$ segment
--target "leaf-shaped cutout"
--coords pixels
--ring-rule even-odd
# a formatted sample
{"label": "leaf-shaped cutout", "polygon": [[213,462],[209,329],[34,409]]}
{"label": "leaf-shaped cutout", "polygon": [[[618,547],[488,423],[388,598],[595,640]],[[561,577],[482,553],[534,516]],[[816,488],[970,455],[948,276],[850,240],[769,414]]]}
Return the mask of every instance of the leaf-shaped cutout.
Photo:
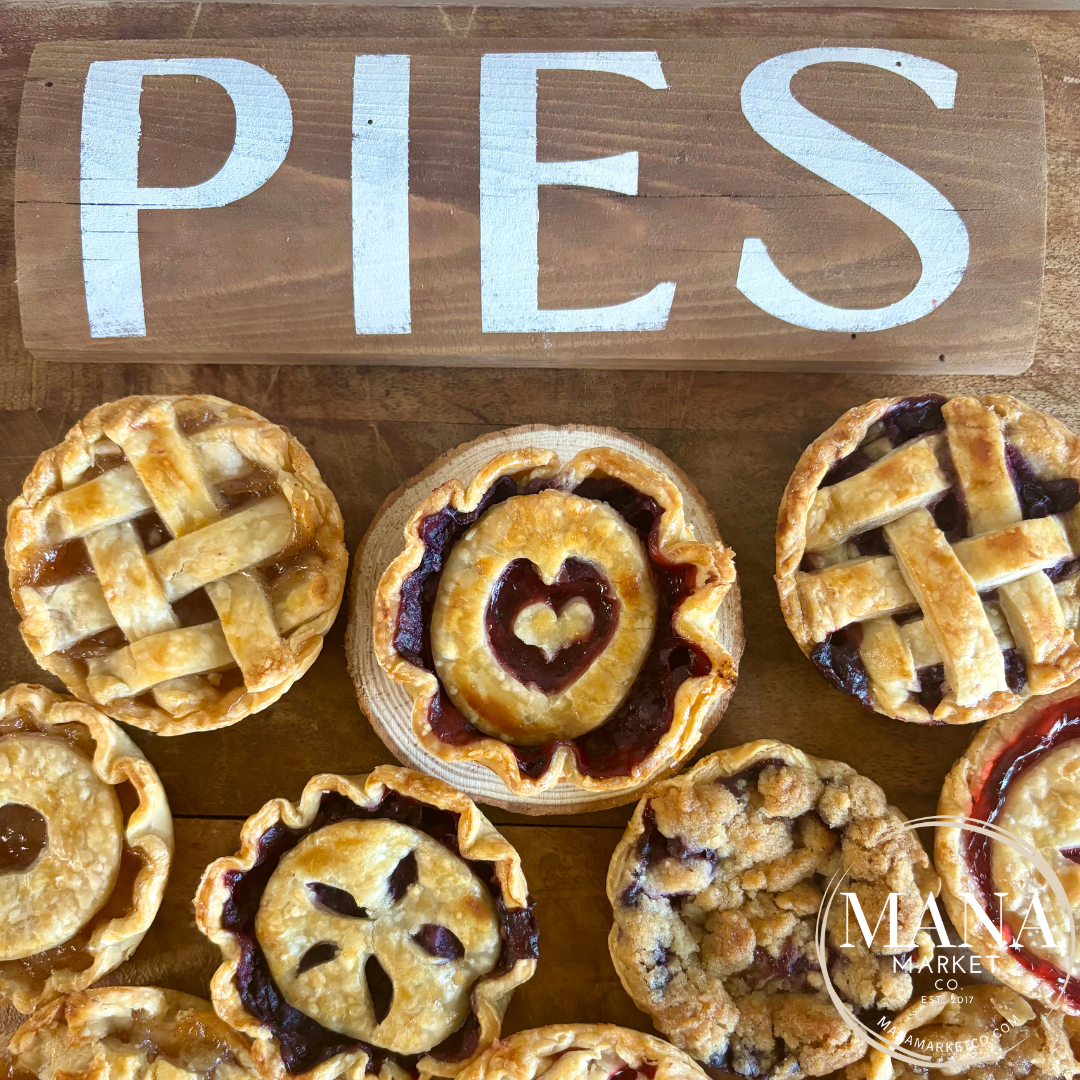
{"label": "leaf-shaped cutout", "polygon": [[340,947],[336,942],[324,941],[311,946],[304,954],[300,960],[297,969],[297,975],[301,974],[313,968],[326,963],[334,959],[340,951]]}
{"label": "leaf-shaped cutout", "polygon": [[392,980],[375,955],[371,955],[365,964],[365,976],[375,1018],[377,1024],[381,1024],[388,1014],[392,1004],[394,993],[394,988]]}
{"label": "leaf-shaped cutout", "polygon": [[464,946],[458,937],[447,927],[437,924],[428,923],[423,925],[417,932],[412,935],[414,941],[430,955],[443,959],[455,960],[463,958],[465,953]]}
{"label": "leaf-shaped cutout", "polygon": [[410,886],[418,880],[418,868],[415,853],[411,850],[400,861],[391,874],[388,883],[388,892],[392,902],[397,902],[403,896]]}
{"label": "leaf-shaped cutout", "polygon": [[310,882],[306,885],[311,892],[314,900],[319,906],[335,914],[353,918],[368,918],[369,914],[366,909],[358,905],[352,895],[346,890],[322,882]]}

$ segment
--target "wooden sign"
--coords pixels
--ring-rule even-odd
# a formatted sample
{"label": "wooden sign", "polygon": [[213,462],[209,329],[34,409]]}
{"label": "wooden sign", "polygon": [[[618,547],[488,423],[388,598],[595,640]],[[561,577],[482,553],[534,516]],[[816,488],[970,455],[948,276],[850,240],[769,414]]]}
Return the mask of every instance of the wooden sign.
{"label": "wooden sign", "polygon": [[1017,372],[1033,359],[1046,229],[1042,83],[1034,49],[1018,42],[760,39],[569,41],[541,40],[470,40],[452,47],[417,41],[81,41],[37,46],[24,88],[15,176],[18,279],[25,343],[40,357],[58,359],[354,362],[836,370]]}

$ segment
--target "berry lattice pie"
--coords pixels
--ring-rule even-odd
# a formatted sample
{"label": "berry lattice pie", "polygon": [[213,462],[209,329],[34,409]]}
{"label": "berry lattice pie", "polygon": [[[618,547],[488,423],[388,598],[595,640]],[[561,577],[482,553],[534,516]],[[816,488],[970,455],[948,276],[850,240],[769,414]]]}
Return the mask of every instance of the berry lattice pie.
{"label": "berry lattice pie", "polygon": [[937,1067],[917,1065],[897,1059],[873,1047],[864,1059],[847,1068],[846,1080],[928,1080],[932,1077],[969,1077],[975,1080],[1072,1080],[1080,1071],[1071,1040],[1080,1048],[1080,1029],[1075,1018],[1034,1005],[1007,987],[990,984],[977,984],[925,995],[908,1005],[880,1034],[903,1052],[927,1056]]}
{"label": "berry lattice pie", "polygon": [[246,1037],[228,1028],[214,1013],[209,1002],[178,991],[142,986],[99,988],[69,995],[42,1007],[13,1034],[8,1049],[15,1068],[10,1080],[21,1080],[21,1073],[35,1076],[40,1080],[207,1080],[252,1080],[255,1074],[250,1055],[250,1042]]}
{"label": "berry lattice pie", "polygon": [[239,855],[218,860],[207,869],[195,901],[198,926],[223,949],[225,960],[211,982],[215,1009],[226,1022],[254,1038],[253,1056],[261,1076],[275,1080],[300,1075],[321,1080],[370,1072],[389,1080],[403,1076],[454,1076],[496,1038],[513,989],[531,977],[536,965],[538,933],[519,857],[469,799],[436,779],[385,765],[362,778],[319,775],[307,783],[298,805],[275,799],[244,824]]}
{"label": "berry lattice pie", "polygon": [[777,527],[777,580],[783,612],[796,641],[830,683],[882,714],[920,723],[971,723],[1014,709],[1027,697],[1051,692],[1080,676],[1080,647],[1075,640],[1080,613],[1080,508],[1080,440],[1059,422],[1007,395],[945,397],[932,395],[875,400],[846,413],[804,452],[786,489]]}
{"label": "berry lattice pie", "polygon": [[[1065,890],[1076,925],[1080,923],[1080,685],[1027,701],[1021,708],[984,726],[946,777],[938,805],[939,816],[990,823],[1044,858]],[[942,898],[951,920],[980,959],[984,970],[1030,999],[1080,1016],[1080,960],[1068,958],[1069,916],[1029,856],[1004,842],[961,829],[938,827],[935,839],[935,863],[942,877]],[[965,894],[978,900],[992,926],[1001,930],[1001,944],[963,902]],[[1032,903],[1037,899],[1052,940],[1047,940]]]}
{"label": "berry lattice pie", "polygon": [[897,961],[914,949],[920,960],[932,956],[932,940],[919,927],[925,894],[939,889],[928,859],[912,832],[894,829],[902,820],[878,786],[843,763],[815,759],[788,745],[765,740],[710,754],[685,773],[654,785],[638,806],[608,868],[607,892],[615,917],[608,943],[616,971],[632,999],[674,1043],[704,1063],[749,1077],[799,1078],[826,1074],[860,1059],[867,1046],[839,1016],[825,989],[815,943],[816,920],[826,887],[841,868],[873,926],[889,892],[897,894],[897,947],[889,945],[887,919],[880,922],[868,948],[856,932],[849,947],[831,947],[847,940],[844,905],[834,902],[829,912],[830,975],[835,988],[853,1010],[898,1010],[908,1003],[912,978]]}
{"label": "berry lattice pie", "polygon": [[276,701],[312,664],[341,603],[347,561],[340,511],[307,452],[288,432],[249,410],[212,396],[131,397],[96,408],[71,430],[62,444],[42,454],[9,511],[6,551],[11,591],[22,618],[20,629],[36,660],[83,700],[94,703],[116,719],[168,735],[230,725]]}
{"label": "berry lattice pie", "polygon": [[126,960],[142,940],[157,913],[167,881],[173,850],[172,821],[164,790],[152,766],[120,728],[95,708],[37,686],[21,685],[0,694],[0,998],[28,1014],[41,1003],[68,992],[86,988]]}
{"label": "berry lattice pie", "polygon": [[385,571],[374,599],[374,643],[380,665],[413,696],[412,726],[423,748],[446,762],[477,762],[490,768],[514,794],[529,795],[565,781],[585,790],[618,792],[678,766],[715,726],[734,687],[743,638],[732,553],[721,544],[699,542],[684,517],[682,497],[673,480],[626,453],[602,447],[582,451],[564,466],[552,450],[516,449],[490,460],[466,486],[455,479],[436,489],[418,508],[405,528],[406,549]]}
{"label": "berry lattice pie", "polygon": [[517,1032],[489,1049],[462,1074],[460,1080],[706,1080],[707,1074],[688,1056],[662,1040],[637,1031],[608,1024],[574,1024],[551,1026]]}

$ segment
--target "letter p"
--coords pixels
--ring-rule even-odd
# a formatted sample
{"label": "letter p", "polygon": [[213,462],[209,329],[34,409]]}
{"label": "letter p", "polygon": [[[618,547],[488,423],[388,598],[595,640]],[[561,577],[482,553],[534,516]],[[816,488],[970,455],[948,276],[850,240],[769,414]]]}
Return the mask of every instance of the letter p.
{"label": "letter p", "polygon": [[[90,64],[84,89],[81,140],[80,215],[85,293],[91,338],[146,336],[138,232],[139,209],[190,209],[223,206],[244,197],[261,187],[283,163],[292,138],[292,114],[288,96],[275,77],[257,65],[229,58],[186,58],[178,59],[98,61]],[[208,180],[188,187],[142,188],[138,186],[138,162],[141,127],[139,104],[145,75],[190,75],[206,77],[225,88],[235,107],[235,142],[222,168]]]}

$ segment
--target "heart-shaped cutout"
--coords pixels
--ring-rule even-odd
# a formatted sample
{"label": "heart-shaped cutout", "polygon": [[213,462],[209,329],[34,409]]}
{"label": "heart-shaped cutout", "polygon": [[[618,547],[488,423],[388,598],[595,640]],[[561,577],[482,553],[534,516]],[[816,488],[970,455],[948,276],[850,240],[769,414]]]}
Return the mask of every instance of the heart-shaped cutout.
{"label": "heart-shaped cutout", "polygon": [[514,635],[526,644],[541,648],[548,663],[564,648],[591,633],[595,620],[590,605],[581,597],[573,597],[557,614],[549,603],[537,602],[522,608],[515,617],[512,628]]}
{"label": "heart-shaped cutout", "polygon": [[552,584],[544,583],[534,563],[521,558],[510,563],[493,589],[485,616],[488,640],[499,663],[522,683],[549,695],[558,694],[585,672],[610,641],[618,622],[619,602],[609,582],[597,567],[581,559],[566,559]]}

